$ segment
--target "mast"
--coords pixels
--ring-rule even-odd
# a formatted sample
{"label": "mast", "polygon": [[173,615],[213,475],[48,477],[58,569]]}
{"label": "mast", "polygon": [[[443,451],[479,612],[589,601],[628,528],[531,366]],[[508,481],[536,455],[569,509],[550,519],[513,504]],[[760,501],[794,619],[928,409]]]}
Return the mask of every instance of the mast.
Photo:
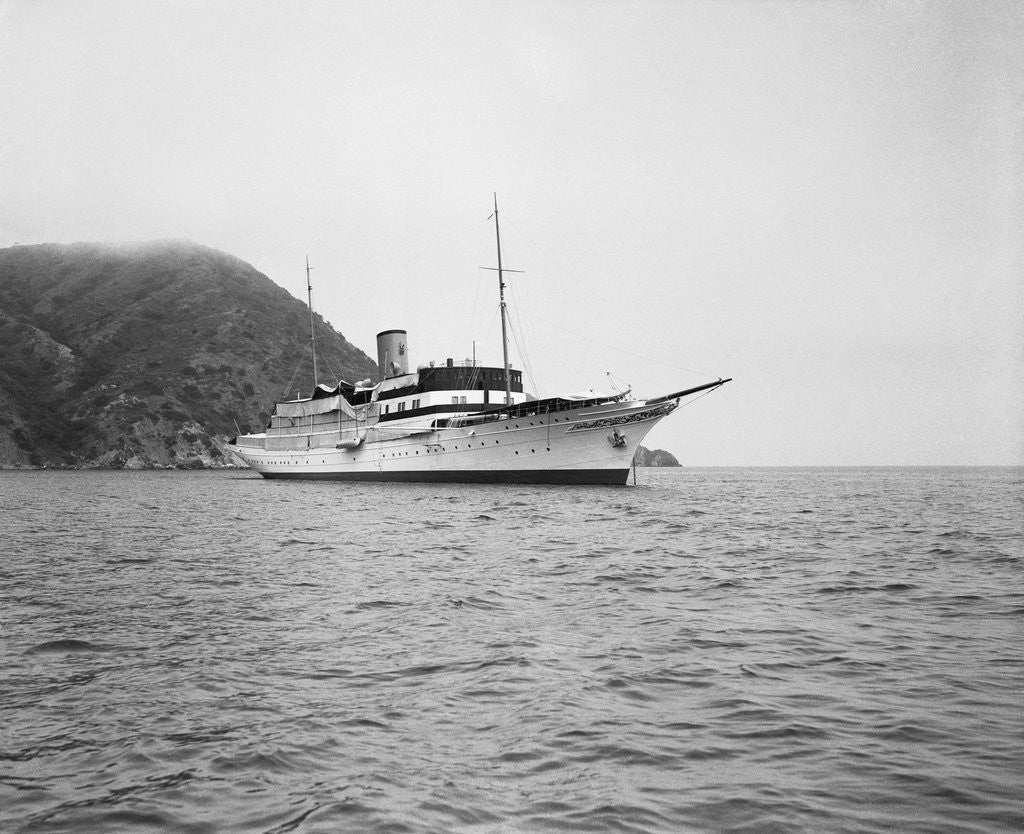
{"label": "mast", "polygon": [[306,259],[307,290],[310,321],[310,341],[313,369],[313,388],[315,393],[318,382],[317,360],[316,355],[315,341],[314,318],[312,303],[312,290],[310,273],[312,269],[309,264],[308,253]]}
{"label": "mast", "polygon": [[510,367],[508,356],[508,337],[507,310],[504,295],[505,286],[504,279],[504,272],[522,272],[522,270],[505,269],[502,264],[500,240],[500,230],[498,220],[497,196],[495,192],[494,199],[494,211],[493,216],[495,223],[498,263],[497,269],[490,267],[480,267],[482,268],[498,272],[500,305],[502,332],[503,366],[503,372],[505,387],[505,405],[512,404]]}
{"label": "mast", "polygon": [[498,211],[496,193],[494,193],[494,214],[496,234],[499,286],[500,308],[502,332],[503,366],[505,389],[505,404],[510,405],[512,401],[511,394],[511,383],[508,354],[507,325],[507,313],[504,292],[505,286],[504,282],[500,242],[500,232],[498,220]]}

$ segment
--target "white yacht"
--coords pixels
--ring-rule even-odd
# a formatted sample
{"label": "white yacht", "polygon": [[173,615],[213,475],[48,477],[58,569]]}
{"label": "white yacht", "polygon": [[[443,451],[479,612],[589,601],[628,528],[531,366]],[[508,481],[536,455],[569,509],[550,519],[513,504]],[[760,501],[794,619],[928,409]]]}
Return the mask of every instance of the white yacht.
{"label": "white yacht", "polygon": [[241,460],[266,478],[390,481],[587,484],[626,484],[636,449],[657,422],[673,412],[685,398],[714,389],[731,380],[724,379],[646,399],[632,398],[629,393],[606,396],[596,394],[532,399],[524,394],[521,371],[511,368],[508,359],[506,310],[497,205],[494,201],[504,367],[485,367],[472,360],[457,362],[451,359],[409,370],[406,330],[387,330],[376,335],[380,382],[316,386],[311,397],[278,403],[266,432],[240,435],[227,446]]}

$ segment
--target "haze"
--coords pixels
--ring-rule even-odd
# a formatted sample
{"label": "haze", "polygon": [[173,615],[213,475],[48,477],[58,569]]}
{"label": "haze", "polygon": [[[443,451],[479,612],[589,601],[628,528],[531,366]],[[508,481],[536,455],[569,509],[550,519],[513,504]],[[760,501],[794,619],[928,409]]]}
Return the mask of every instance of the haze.
{"label": "haze", "polygon": [[626,386],[652,396],[727,376],[735,380],[661,423],[644,445],[669,449],[686,465],[1024,464],[1024,187],[1024,5],[1014,2],[508,2],[5,2],[0,3],[0,244],[188,238],[238,255],[304,300],[306,254],[313,266],[315,308],[351,341],[373,356],[376,331],[404,326],[415,363],[473,355],[500,366],[501,348],[494,272],[493,192],[499,195],[504,265],[526,271],[508,277],[516,367],[526,366],[528,389],[542,395]]}

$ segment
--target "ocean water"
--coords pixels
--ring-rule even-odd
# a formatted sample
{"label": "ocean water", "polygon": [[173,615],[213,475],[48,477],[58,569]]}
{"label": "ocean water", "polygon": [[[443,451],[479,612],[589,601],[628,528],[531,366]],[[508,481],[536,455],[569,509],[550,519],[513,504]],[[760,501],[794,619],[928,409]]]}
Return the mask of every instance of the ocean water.
{"label": "ocean water", "polygon": [[638,488],[517,487],[269,482],[245,472],[0,472],[0,830],[6,832],[677,831],[1020,831],[1024,823],[1024,470],[954,469],[641,469]]}

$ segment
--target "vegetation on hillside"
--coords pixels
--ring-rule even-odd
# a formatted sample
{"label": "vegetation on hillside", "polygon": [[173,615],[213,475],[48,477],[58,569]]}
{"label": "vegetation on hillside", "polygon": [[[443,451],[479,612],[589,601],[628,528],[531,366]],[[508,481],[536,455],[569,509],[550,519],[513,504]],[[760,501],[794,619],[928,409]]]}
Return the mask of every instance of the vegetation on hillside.
{"label": "vegetation on hillside", "polygon": [[[307,311],[303,304],[244,261],[222,252],[185,241],[163,241],[134,245],[89,244],[20,246],[0,250],[0,466],[211,466],[222,460],[218,440],[265,424],[275,401],[303,386],[308,393],[312,378]],[[376,377],[376,363],[316,315],[318,359],[322,381]]]}

